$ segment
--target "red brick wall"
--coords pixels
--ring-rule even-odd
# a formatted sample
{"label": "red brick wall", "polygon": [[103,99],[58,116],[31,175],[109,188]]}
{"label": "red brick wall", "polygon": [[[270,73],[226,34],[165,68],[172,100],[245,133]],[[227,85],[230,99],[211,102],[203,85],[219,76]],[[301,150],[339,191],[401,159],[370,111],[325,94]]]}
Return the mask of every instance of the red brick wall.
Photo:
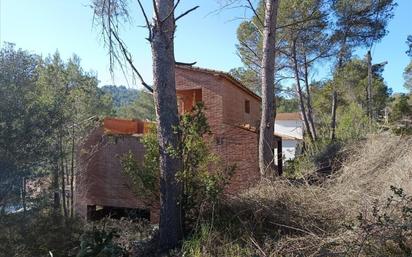
{"label": "red brick wall", "polygon": [[[176,73],[177,91],[197,89],[201,89],[201,94],[205,107],[205,113],[213,134],[212,145],[213,149],[222,159],[226,165],[236,165],[235,173],[226,191],[229,194],[234,194],[249,187],[258,181],[260,177],[258,166],[258,134],[238,127],[246,123],[256,127],[260,116],[260,103],[258,99],[243,90],[222,76],[206,72],[177,68]],[[128,185],[127,179],[122,175],[120,161],[117,157],[131,150],[138,159],[142,160],[144,153],[143,146],[136,137],[127,136],[119,137],[116,142],[104,135],[101,129],[91,134],[80,151],[80,158],[83,169],[76,182],[76,203],[78,212],[85,216],[87,205],[99,205],[115,207],[140,208],[147,209],[147,200],[134,194]],[[149,208],[151,212],[151,221],[155,223],[159,220],[158,199],[153,199],[152,203],[158,204]],[[244,100],[250,100],[250,114],[245,113]],[[97,152],[93,153],[92,148],[100,144]]]}
{"label": "red brick wall", "polygon": [[[206,108],[205,112],[215,140],[213,147],[214,151],[221,157],[225,164],[230,165],[236,165],[235,173],[229,186],[226,191],[228,193],[236,193],[247,188],[258,181],[260,177],[258,165],[258,134],[238,127],[246,123],[252,126],[257,126],[260,118],[260,100],[244,91],[230,81],[219,75],[215,75],[205,72],[176,68],[177,90],[202,88],[202,99]],[[245,100],[249,100],[250,104],[250,113],[245,113],[245,108],[244,104]]]}
{"label": "red brick wall", "polygon": [[220,134],[223,129],[223,103],[222,88],[219,82],[222,78],[217,81],[209,74],[182,69],[176,68],[176,86],[177,90],[202,89],[202,99],[204,103],[205,107],[205,113],[212,131],[217,134]]}
{"label": "red brick wall", "polygon": [[[224,123],[236,126],[242,124],[249,124],[254,127],[258,126],[260,118],[260,100],[241,90],[231,82],[227,80],[223,80],[223,95],[224,99],[223,104],[223,113]],[[250,104],[250,113],[245,113],[245,101],[248,100]]]}
{"label": "red brick wall", "polygon": [[[139,138],[132,136],[108,136],[103,133],[103,129],[100,128],[93,131],[79,151],[79,158],[81,170],[76,178],[76,190],[75,195],[76,205],[76,209],[79,214],[85,217],[87,213],[87,205],[95,205],[113,207],[148,209],[152,211],[157,209],[158,205],[151,207],[146,203],[158,202],[141,197],[137,197],[131,188],[131,185],[127,178],[121,173],[121,157],[131,151],[138,161],[143,161],[144,151],[144,147]],[[155,223],[158,223],[158,216],[154,215],[150,220]]]}

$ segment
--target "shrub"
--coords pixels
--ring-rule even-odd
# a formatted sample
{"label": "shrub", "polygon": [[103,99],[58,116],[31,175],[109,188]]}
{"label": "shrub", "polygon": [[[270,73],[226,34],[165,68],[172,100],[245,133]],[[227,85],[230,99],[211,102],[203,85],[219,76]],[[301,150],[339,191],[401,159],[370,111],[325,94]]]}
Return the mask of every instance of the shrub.
{"label": "shrub", "polygon": [[356,221],[352,224],[348,225],[348,229],[352,231],[353,235],[353,239],[348,243],[347,252],[354,255],[377,256],[412,256],[412,197],[406,195],[402,188],[391,186],[392,195],[383,203],[375,201],[370,209],[359,213]]}
{"label": "shrub", "polygon": [[[182,160],[182,169],[176,174],[176,180],[182,184],[182,192],[179,201],[184,211],[184,215],[183,220],[185,221],[186,231],[190,231],[203,210],[217,202],[230,178],[234,171],[234,167],[226,167],[222,164],[217,156],[211,152],[208,140],[210,131],[206,116],[204,115],[202,103],[198,103],[191,112],[181,116],[179,127],[175,128],[175,133],[179,134],[180,141],[177,149],[168,148],[169,153],[173,156]],[[155,200],[159,190],[159,147],[156,135],[156,131],[154,127],[149,133],[144,136],[143,141],[146,151],[143,164],[139,163],[130,153],[122,158],[122,169],[124,173],[130,177],[133,185],[134,191],[139,194],[150,194]]]}
{"label": "shrub", "polygon": [[66,257],[75,256],[76,250],[74,249],[78,246],[80,236],[82,232],[82,222],[76,218],[65,218],[59,215],[53,215],[51,211],[45,208],[39,209],[33,208],[25,214],[21,213],[6,215],[0,215],[0,256],[8,257],[19,256],[17,257],[49,256],[49,251],[56,257]]}

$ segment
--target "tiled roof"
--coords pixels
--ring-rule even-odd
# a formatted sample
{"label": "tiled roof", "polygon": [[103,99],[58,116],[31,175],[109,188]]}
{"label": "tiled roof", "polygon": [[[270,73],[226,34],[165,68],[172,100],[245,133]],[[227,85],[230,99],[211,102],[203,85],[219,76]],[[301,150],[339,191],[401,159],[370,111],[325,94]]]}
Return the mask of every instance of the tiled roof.
{"label": "tiled roof", "polygon": [[186,65],[176,65],[176,68],[189,70],[202,72],[217,76],[220,76],[226,79],[239,88],[247,93],[260,101],[261,101],[261,97],[259,96],[255,93],[245,86],[239,81],[231,75],[230,74],[225,72],[212,69],[203,68]]}
{"label": "tiled roof", "polygon": [[292,113],[277,113],[276,116],[276,118],[274,119],[279,120],[302,120],[301,113],[299,112],[294,112]]}

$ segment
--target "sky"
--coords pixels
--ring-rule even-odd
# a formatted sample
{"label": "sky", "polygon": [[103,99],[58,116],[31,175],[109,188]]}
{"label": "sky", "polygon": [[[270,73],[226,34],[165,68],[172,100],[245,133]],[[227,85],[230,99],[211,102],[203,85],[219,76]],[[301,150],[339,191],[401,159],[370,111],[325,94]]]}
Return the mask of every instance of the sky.
{"label": "sky", "polygon": [[[108,52],[103,43],[99,28],[93,22],[93,11],[90,5],[91,0],[0,0],[0,42],[10,42],[15,43],[17,48],[21,48],[35,54],[40,54],[45,57],[58,50],[63,59],[68,59],[74,54],[79,56],[84,70],[96,72],[101,85],[109,84],[124,85],[131,87],[140,87],[138,82],[133,80],[130,74],[124,75],[117,67],[113,77],[110,72]],[[181,13],[198,4],[200,8],[178,21],[175,42],[175,52],[176,60],[182,62],[197,62],[197,66],[225,71],[242,66],[240,59],[236,54],[236,30],[243,17],[251,16],[242,8],[236,8],[219,11],[221,4],[224,0],[182,0],[176,13]],[[407,35],[412,35],[412,24],[410,16],[412,9],[412,0],[398,0],[398,6],[395,11],[395,16],[388,26],[389,34],[380,42],[375,45],[372,52],[373,63],[388,61],[384,74],[385,82],[396,92],[404,92],[402,72],[410,60],[405,53],[407,47],[405,43]],[[147,34],[147,29],[141,27],[144,23],[141,13],[137,12],[137,6],[131,5],[131,22],[123,25],[121,34],[128,46],[136,65],[147,82],[151,85],[151,52],[149,43],[145,38]],[[317,71],[318,77],[330,73],[325,66],[318,66]],[[355,53],[362,58],[367,49],[361,49]],[[147,12],[151,15],[150,6],[146,5]],[[143,0],[144,4],[150,4],[150,0]],[[137,1],[128,1],[133,4]]]}

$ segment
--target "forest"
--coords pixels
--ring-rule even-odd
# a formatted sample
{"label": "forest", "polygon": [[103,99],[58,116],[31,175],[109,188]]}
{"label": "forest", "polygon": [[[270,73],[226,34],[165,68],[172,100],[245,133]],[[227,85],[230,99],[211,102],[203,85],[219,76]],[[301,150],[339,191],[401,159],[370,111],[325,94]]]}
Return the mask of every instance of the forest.
{"label": "forest", "polygon": [[[398,44],[410,62],[402,69],[403,90],[394,92],[385,77],[386,62],[375,63],[373,48],[389,34],[388,25],[393,18],[398,4],[396,0],[241,0],[219,1],[218,13],[233,9],[251,13],[237,28],[236,53],[242,63],[242,67],[234,67],[227,73],[261,98],[260,123],[257,129],[259,182],[241,193],[230,195],[225,191],[237,167],[226,163],[210,148],[211,129],[203,103],[198,103],[189,113],[179,114],[176,93],[175,65],[194,67],[195,63],[176,62],[174,54],[175,32],[178,23],[184,23],[186,15],[196,15],[198,6],[179,12],[180,0],[154,0],[151,4],[121,0],[90,0],[96,33],[103,38],[109,65],[108,74],[116,67],[129,70],[141,85],[136,87],[101,84],[98,73],[84,70],[80,57],[75,54],[69,59],[62,58],[58,50],[46,56],[21,47],[13,42],[1,42],[0,65],[0,257],[50,257],[227,256],[412,256],[412,188],[410,181],[412,174],[412,32]],[[151,195],[160,206],[160,224],[152,224],[147,219],[132,217],[113,218],[109,216],[98,220],[85,220],[76,213],[76,178],[83,172],[79,159],[88,136],[101,126],[106,117],[143,121],[154,125],[141,139],[145,152],[142,165],[130,155],[112,157],[121,159],[122,171],[136,195]],[[278,174],[274,160],[274,130],[276,113],[300,112],[302,118],[304,133],[302,153],[284,163],[283,174]],[[152,52],[153,81],[146,81],[119,27],[129,23],[136,11],[145,22],[146,38]]]}

